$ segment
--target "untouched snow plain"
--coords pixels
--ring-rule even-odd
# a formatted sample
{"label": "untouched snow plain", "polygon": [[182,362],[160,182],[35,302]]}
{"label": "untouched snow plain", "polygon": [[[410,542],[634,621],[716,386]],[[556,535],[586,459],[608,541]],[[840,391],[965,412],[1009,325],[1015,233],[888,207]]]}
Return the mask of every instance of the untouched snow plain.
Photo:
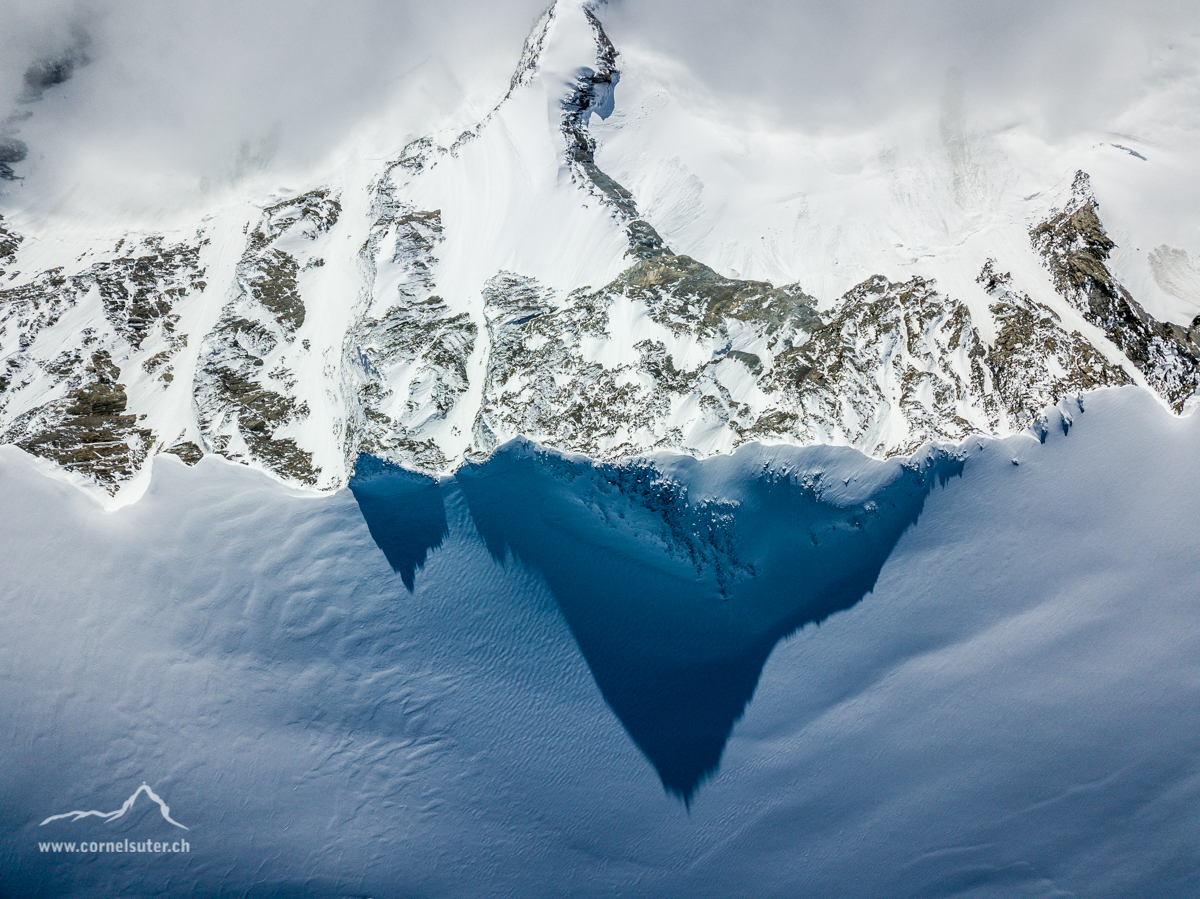
{"label": "untouched snow plain", "polygon": [[[323,497],[291,490],[260,473],[211,457],[192,468],[161,456],[142,500],[110,512],[12,447],[0,448],[4,717],[0,893],[27,896],[1076,896],[1188,895],[1197,889],[1200,633],[1196,459],[1200,457],[1200,417],[1171,415],[1140,388],[1117,388],[1062,405],[1044,432],[929,449],[909,463],[872,461],[849,448],[752,447],[705,462],[665,455],[639,464],[600,465],[519,442],[441,482],[367,463],[349,488]],[[39,840],[188,839],[189,854],[40,853]],[[73,809],[115,810],[146,781],[186,833],[144,799],[120,820],[41,821]]]}

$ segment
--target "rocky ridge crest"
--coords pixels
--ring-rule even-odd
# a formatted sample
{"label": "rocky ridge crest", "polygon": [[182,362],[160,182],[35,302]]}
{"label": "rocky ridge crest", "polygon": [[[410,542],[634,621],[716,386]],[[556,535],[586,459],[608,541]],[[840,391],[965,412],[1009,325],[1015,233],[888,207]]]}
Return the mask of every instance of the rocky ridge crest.
{"label": "rocky ridge crest", "polygon": [[[346,216],[337,192],[321,185],[268,206],[247,227],[233,282],[212,285],[202,259],[209,237],[203,228],[181,243],[156,234],[123,240],[94,262],[21,276],[23,236],[0,219],[0,330],[0,437],[115,492],[160,451],[194,461],[207,452],[257,465],[292,483],[324,487],[343,485],[360,453],[429,473],[444,474],[516,436],[608,461],[663,448],[705,456],[751,441],[852,444],[872,456],[908,455],[928,441],[959,441],[972,434],[1002,434],[1033,425],[1044,408],[1083,390],[1131,383],[1136,372],[1178,412],[1200,388],[1200,318],[1189,328],[1155,321],[1117,281],[1106,264],[1112,248],[1085,174],[1078,175],[1069,201],[1029,231],[1060,295],[1105,335],[1099,342],[1067,324],[1058,312],[1014,289],[1000,262],[991,259],[977,277],[991,301],[989,329],[974,320],[968,306],[926,279],[868,278],[823,309],[799,284],[780,285],[723,276],[701,261],[675,253],[642,215],[631,192],[599,168],[588,121],[612,111],[620,57],[592,8],[580,8],[594,37],[595,56],[560,103],[561,164],[581,193],[604,206],[626,232],[628,268],[608,284],[561,293],[520,272],[496,270],[470,311],[451,307],[439,292],[439,254],[447,234],[442,212],[413,201],[411,186],[478,136],[484,122],[444,148],[428,137],[411,143],[371,182],[367,238],[355,251],[354,313],[336,354],[313,358],[311,309],[323,299],[312,275],[338,247]],[[195,354],[185,425],[167,430],[146,424],[146,408],[175,393],[175,363],[185,351]],[[559,4],[539,19],[512,80],[509,96],[534,82]],[[320,461],[304,434],[317,405],[334,405],[339,462]],[[216,303],[217,323],[202,333],[181,331],[181,307]]]}

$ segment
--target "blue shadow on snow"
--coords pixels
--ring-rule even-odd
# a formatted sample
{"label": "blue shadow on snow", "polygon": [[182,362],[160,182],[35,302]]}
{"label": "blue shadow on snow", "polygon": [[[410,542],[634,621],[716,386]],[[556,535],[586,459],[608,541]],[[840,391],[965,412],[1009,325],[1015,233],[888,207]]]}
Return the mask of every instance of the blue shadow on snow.
{"label": "blue shadow on snow", "polygon": [[[710,463],[679,459],[662,466],[644,460],[608,465],[565,456],[514,440],[481,464],[461,468],[456,477],[478,531],[498,563],[512,556],[545,578],[607,704],[655,768],[666,790],[689,803],[699,785],[716,770],[729,735],[752,697],[764,665],[776,643],[798,629],[853,606],[873,589],[880,571],[904,531],[916,522],[932,488],[962,473],[962,460],[936,450],[919,463],[874,462],[849,449],[794,450],[786,468],[775,462],[733,465],[714,480]],[[410,489],[418,476],[392,473],[351,484],[373,537],[412,590],[413,572],[445,535],[445,512],[437,489]],[[826,465],[844,469],[846,461],[872,474],[873,492],[853,499],[822,473]]]}
{"label": "blue shadow on snow", "polygon": [[408,471],[374,457],[363,455],[358,458],[349,486],[359,506],[372,537],[410,592],[414,590],[416,569],[424,567],[429,551],[440,546],[449,532],[443,500],[438,482],[430,477]]}

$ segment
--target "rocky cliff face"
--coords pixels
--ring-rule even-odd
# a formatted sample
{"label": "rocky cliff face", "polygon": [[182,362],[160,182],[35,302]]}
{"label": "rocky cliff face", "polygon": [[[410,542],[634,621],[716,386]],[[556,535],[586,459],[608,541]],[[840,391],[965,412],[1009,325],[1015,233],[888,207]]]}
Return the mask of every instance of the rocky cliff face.
{"label": "rocky cliff face", "polygon": [[[1112,248],[1085,175],[1077,177],[1070,200],[1029,231],[1059,294],[1050,304],[1017,289],[999,259],[987,262],[977,279],[988,298],[987,316],[929,279],[870,277],[833,302],[819,303],[799,284],[779,285],[724,276],[697,259],[675,254],[639,210],[633,194],[598,167],[589,121],[613,112],[620,57],[591,8],[559,3],[544,15],[528,41],[509,93],[493,115],[445,145],[429,137],[406,146],[346,207],[343,186],[321,185],[257,208],[233,240],[206,223],[191,234],[132,235],[44,271],[26,271],[23,261],[34,240],[0,220],[0,437],[114,491],[140,471],[155,452],[173,452],[190,462],[209,452],[262,467],[289,481],[322,488],[342,485],[362,452],[430,473],[444,473],[518,435],[604,460],[665,448],[705,456],[750,441],[849,443],[873,455],[909,454],[926,442],[1027,428],[1048,404],[1096,387],[1144,382],[1180,411],[1200,386],[1200,319],[1190,329],[1153,320],[1116,280],[1105,263]],[[575,203],[600,208],[624,234],[626,269],[603,285],[565,288],[498,264],[464,292],[460,276],[474,252],[430,198],[443,174],[453,183],[471,145],[486,140],[509,105],[555,85],[540,80],[543,55],[568,25],[589,34],[591,53],[552,102],[557,163]],[[1096,327],[1086,336],[1070,309]]]}
{"label": "rocky cliff face", "polygon": [[1200,315],[1186,328],[1154,320],[1115,279],[1105,263],[1115,245],[1106,233],[1098,214],[1098,205],[1091,191],[1088,176],[1080,171],[1075,179],[1072,198],[1063,209],[1053,210],[1049,218],[1032,229],[1031,238],[1052,273],[1057,290],[1126,355],[1176,411],[1181,411],[1185,402],[1195,394],[1200,383]]}
{"label": "rocky cliff face", "polygon": [[306,307],[298,285],[305,272],[325,264],[314,243],[336,224],[342,207],[328,189],[318,189],[268,207],[249,235],[236,271],[236,291],[224,307],[217,325],[204,337],[194,389],[199,428],[205,448],[235,459],[253,460],[290,479],[311,485],[317,480],[311,453],[301,448],[285,429],[309,416],[308,402],[296,392],[295,356],[309,351],[303,340],[297,346],[296,333],[306,320]]}
{"label": "rocky cliff face", "polygon": [[0,436],[34,454],[48,458],[111,489],[135,475],[152,451],[168,449],[179,435],[158,436],[139,424],[141,417],[130,406],[125,384],[134,369],[156,394],[173,380],[172,360],[189,338],[179,331],[176,305],[189,294],[205,290],[204,272],[199,263],[200,235],[193,242],[169,245],[158,235],[138,241],[122,241],[104,258],[69,276],[61,267],[48,270],[0,291],[0,332],[3,342],[3,372],[0,379]]}

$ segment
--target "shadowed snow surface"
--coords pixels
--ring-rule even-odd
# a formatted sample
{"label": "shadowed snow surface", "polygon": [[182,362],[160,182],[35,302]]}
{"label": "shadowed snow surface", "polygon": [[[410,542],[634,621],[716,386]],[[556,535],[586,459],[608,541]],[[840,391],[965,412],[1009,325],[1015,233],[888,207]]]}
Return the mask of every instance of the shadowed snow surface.
{"label": "shadowed snow surface", "polygon": [[[1183,895],[1195,890],[1200,624],[1196,479],[1200,418],[1169,416],[1142,390],[1094,393],[1069,430],[1053,420],[1044,443],[1026,435],[926,454],[907,467],[836,449],[755,448],[702,462],[663,456],[641,465],[602,466],[519,443],[439,484],[364,460],[350,489],[321,497],[289,490],[259,474],[210,458],[191,469],[162,456],[142,500],[109,513],[11,447],[0,448],[0,600],[3,604],[0,889],[4,895],[495,896],[1087,896]],[[38,840],[177,839],[151,802],[116,821],[40,822],[64,809],[115,808],[145,781],[190,828],[186,856],[39,853]],[[655,703],[675,691],[671,721]]]}

